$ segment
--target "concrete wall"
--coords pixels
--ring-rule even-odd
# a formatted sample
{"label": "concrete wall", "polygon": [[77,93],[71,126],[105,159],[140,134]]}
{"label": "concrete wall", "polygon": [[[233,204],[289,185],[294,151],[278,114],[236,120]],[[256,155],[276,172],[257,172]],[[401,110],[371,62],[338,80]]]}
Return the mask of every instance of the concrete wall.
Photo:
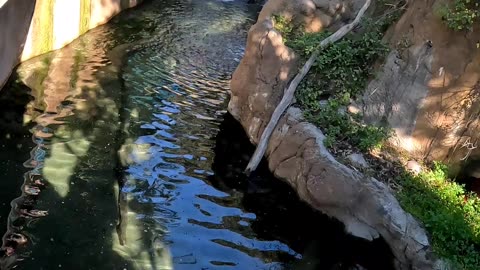
{"label": "concrete wall", "polygon": [[61,48],[82,34],[93,28],[106,22],[121,11],[139,4],[143,0],[19,0],[0,0],[0,43],[0,89],[10,75],[12,70],[18,63],[47,52]]}
{"label": "concrete wall", "polygon": [[35,4],[35,0],[8,0],[5,2],[4,0],[0,0],[0,27],[0,89],[8,78],[9,77],[13,67],[18,63],[20,54],[21,54],[27,36],[30,23],[34,10]]}

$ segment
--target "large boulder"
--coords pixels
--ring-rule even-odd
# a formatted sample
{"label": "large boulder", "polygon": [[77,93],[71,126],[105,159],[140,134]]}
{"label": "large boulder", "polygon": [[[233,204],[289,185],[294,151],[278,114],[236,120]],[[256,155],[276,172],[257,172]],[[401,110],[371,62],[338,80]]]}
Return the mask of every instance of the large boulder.
{"label": "large boulder", "polygon": [[[387,186],[377,180],[357,172],[336,161],[323,144],[324,136],[320,130],[303,119],[301,110],[291,107],[280,120],[269,142],[266,153],[269,167],[275,176],[287,182],[296,190],[300,197],[313,207],[343,222],[347,231],[356,236],[371,240],[380,236],[389,244],[396,259],[396,269],[440,269],[440,262],[432,255],[429,241],[423,228],[412,216],[403,210]],[[287,11],[292,18],[304,20],[306,7],[315,8],[315,12],[309,11],[309,15],[319,11],[326,14],[316,1],[304,0],[290,1],[282,7],[283,0],[269,0],[260,14],[259,19],[249,32],[246,49],[244,57],[233,75],[231,85],[231,99],[228,107],[230,112],[243,126],[252,142],[257,143],[274,109],[279,102],[285,87],[298,70],[300,62],[298,56],[290,49],[283,44],[282,36],[274,28],[274,22],[269,16]],[[327,27],[338,23],[333,19],[321,27]]]}
{"label": "large boulder", "polygon": [[480,29],[476,26],[471,32],[449,30],[436,11],[447,2],[442,0],[433,1],[409,1],[410,5],[399,21],[391,28],[386,37],[393,49],[387,58],[377,78],[370,83],[364,94],[360,99],[366,120],[372,123],[387,122],[395,131],[397,136],[393,142],[400,148],[421,159],[440,160],[450,164],[455,168],[461,167],[463,160],[480,155],[477,144],[480,134],[479,130],[480,96],[480,51],[477,46],[480,39]]}

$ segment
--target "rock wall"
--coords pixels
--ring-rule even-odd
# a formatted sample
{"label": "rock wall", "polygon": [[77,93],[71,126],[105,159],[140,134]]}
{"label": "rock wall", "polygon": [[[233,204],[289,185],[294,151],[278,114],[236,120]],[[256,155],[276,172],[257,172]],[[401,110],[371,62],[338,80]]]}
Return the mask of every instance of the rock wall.
{"label": "rock wall", "polygon": [[0,5],[0,25],[2,29],[0,33],[0,89],[10,75],[11,71],[18,63],[49,51],[58,49],[63,47],[85,32],[107,21],[124,9],[136,6],[143,0],[17,0],[1,0]]}
{"label": "rock wall", "polygon": [[480,29],[475,24],[473,31],[454,31],[447,28],[437,12],[441,6],[449,2],[442,0],[429,0],[425,1],[410,1],[408,8],[402,17],[388,32],[386,38],[390,43],[393,50],[388,57],[377,79],[371,82],[364,95],[359,101],[367,121],[374,122],[387,121],[397,134],[395,142],[398,146],[421,159],[444,161],[458,168],[469,157],[479,156],[480,152],[477,146],[479,137],[480,89],[480,51],[478,47],[480,36]]}
{"label": "rock wall", "polygon": [[[286,181],[297,191],[301,198],[317,209],[343,222],[347,231],[359,237],[371,239],[381,236],[388,242],[396,259],[396,269],[441,269],[442,263],[432,255],[429,241],[423,228],[412,216],[404,211],[386,185],[372,178],[357,172],[336,161],[323,144],[324,136],[320,130],[304,120],[299,109],[291,107],[281,119],[272,136],[266,151],[269,167],[275,176]],[[337,1],[303,0],[292,1],[269,0],[260,14],[258,21],[249,31],[245,54],[232,77],[231,88],[231,99],[228,108],[230,112],[243,126],[252,142],[257,143],[274,109],[280,100],[284,88],[297,71],[299,66],[299,58],[294,52],[283,44],[281,34],[274,29],[274,21],[269,17],[273,14],[281,14],[306,23],[306,28],[315,31],[338,24],[340,17],[334,12],[346,2]],[[362,5],[355,1],[353,7]]]}

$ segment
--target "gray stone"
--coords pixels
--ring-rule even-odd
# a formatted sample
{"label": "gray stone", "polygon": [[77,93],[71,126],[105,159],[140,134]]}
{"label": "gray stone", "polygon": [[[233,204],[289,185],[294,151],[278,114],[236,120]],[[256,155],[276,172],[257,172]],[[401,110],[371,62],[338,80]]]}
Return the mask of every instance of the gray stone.
{"label": "gray stone", "polygon": [[347,156],[348,161],[355,167],[358,168],[368,168],[369,166],[368,162],[367,162],[362,154],[358,153],[354,153]]}

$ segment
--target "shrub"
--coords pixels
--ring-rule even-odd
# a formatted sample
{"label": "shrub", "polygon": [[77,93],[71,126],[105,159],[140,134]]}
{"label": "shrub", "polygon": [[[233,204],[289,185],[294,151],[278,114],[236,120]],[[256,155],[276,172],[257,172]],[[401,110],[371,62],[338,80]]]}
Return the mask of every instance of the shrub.
{"label": "shrub", "polygon": [[434,251],[439,255],[451,261],[451,263],[461,269],[470,270],[476,270],[480,269],[480,255],[479,251],[480,241],[480,199],[476,195],[465,192],[463,187],[448,178],[447,173],[446,166],[436,162],[432,170],[428,170],[416,176],[406,173],[398,180],[402,187],[402,189],[399,194],[399,199],[403,207],[417,218],[422,221],[430,235]]}
{"label": "shrub", "polygon": [[[364,125],[358,117],[350,116],[341,109],[350,102],[350,98],[360,94],[364,89],[373,71],[373,64],[379,57],[384,56],[388,49],[382,41],[381,25],[369,22],[363,25],[363,34],[353,34],[342,40],[333,44],[322,51],[307,77],[301,84],[296,95],[297,100],[304,110],[307,120],[319,126],[325,131],[327,138],[325,142],[327,147],[331,147],[335,141],[347,141],[365,151],[380,145],[391,134],[386,128]],[[331,33],[301,33],[295,34],[289,31],[290,38],[286,44],[306,58],[316,49],[318,44]],[[325,106],[320,106],[319,100],[323,97],[329,100]]]}
{"label": "shrub", "polygon": [[455,0],[453,5],[448,5],[441,7],[439,11],[440,15],[445,22],[448,27],[454,30],[471,30],[472,26],[477,20],[480,15],[479,2],[476,0]]}
{"label": "shrub", "polygon": [[282,34],[282,36],[284,43],[288,42],[289,38],[293,33],[294,28],[293,24],[290,20],[283,16],[279,15],[273,15],[274,25],[275,30],[276,30]]}
{"label": "shrub", "polygon": [[337,99],[330,99],[327,104],[314,113],[310,110],[305,110],[305,115],[308,121],[320,126],[324,130],[326,137],[324,144],[328,147],[332,147],[336,141],[346,141],[358,147],[363,151],[367,151],[373,148],[380,147],[385,140],[390,136],[390,131],[386,128],[362,124],[359,117],[349,115],[342,110],[342,102]]}

